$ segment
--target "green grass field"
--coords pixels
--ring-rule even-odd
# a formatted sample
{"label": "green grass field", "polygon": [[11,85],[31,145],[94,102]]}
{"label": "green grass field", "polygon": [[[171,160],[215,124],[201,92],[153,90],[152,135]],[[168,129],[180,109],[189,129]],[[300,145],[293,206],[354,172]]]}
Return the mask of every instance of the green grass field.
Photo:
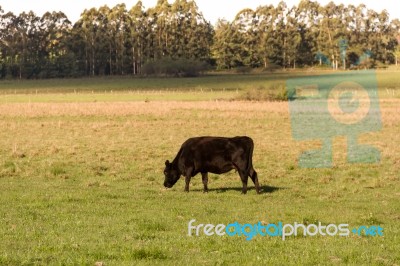
{"label": "green grass field", "polygon": [[[361,142],[379,147],[382,157],[381,164],[346,164],[346,138],[334,138],[334,167],[327,169],[303,169],[296,166],[299,152],[318,146],[318,141],[298,142],[292,139],[287,102],[260,102],[230,101],[248,89],[261,86],[267,89],[295,75],[307,75],[311,73],[285,73],[246,75],[218,75],[189,79],[91,79],[0,82],[0,241],[0,265],[154,265],[277,264],[281,265],[350,264],[396,265],[400,263],[400,113],[400,89],[399,72],[378,72],[383,128],[380,132],[361,135]],[[209,193],[203,194],[201,176],[193,177],[189,193],[183,193],[184,183],[182,179],[170,190],[162,186],[164,161],[173,159],[183,141],[190,137],[199,135],[251,136],[255,143],[253,162],[264,191],[258,196],[252,186],[247,195],[242,195],[240,178],[234,171],[223,175],[210,175]],[[257,237],[247,242],[244,237],[212,236],[187,237],[188,222],[195,218],[197,223],[226,224],[237,221],[241,223],[277,223],[348,223],[351,227],[365,225],[379,225],[384,228],[384,237],[348,236],[289,237],[285,242],[278,237]]]}

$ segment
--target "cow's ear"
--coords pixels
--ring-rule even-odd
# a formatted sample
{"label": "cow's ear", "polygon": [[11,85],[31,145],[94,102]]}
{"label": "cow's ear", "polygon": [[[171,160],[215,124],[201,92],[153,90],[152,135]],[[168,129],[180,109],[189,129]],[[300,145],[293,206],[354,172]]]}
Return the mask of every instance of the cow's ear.
{"label": "cow's ear", "polygon": [[165,165],[168,167],[170,164],[169,160],[166,160]]}

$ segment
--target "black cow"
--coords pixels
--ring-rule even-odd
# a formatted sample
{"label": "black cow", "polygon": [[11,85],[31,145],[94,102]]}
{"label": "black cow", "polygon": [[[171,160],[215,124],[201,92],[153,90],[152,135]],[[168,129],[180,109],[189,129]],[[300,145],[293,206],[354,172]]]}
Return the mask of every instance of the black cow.
{"label": "black cow", "polygon": [[252,158],[254,146],[253,140],[247,136],[230,138],[220,137],[202,137],[190,138],[184,142],[175,158],[171,163],[167,160],[165,163],[165,168],[164,173],[165,177],[164,186],[170,188],[178,181],[181,175],[185,175],[185,191],[189,192],[189,184],[192,177],[201,172],[204,188],[204,192],[208,191],[207,185],[208,183],[208,172],[216,174],[220,174],[228,172],[233,169],[237,170],[240,176],[243,186],[242,193],[246,195],[248,179],[249,175],[255,185],[257,193],[260,193],[260,189],[257,174],[252,165]]}

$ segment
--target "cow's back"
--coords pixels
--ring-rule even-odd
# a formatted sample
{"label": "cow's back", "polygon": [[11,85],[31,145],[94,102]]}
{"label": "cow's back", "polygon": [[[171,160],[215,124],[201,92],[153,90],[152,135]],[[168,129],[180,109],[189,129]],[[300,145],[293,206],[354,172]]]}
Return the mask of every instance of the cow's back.
{"label": "cow's back", "polygon": [[248,164],[249,153],[252,153],[254,143],[251,138],[245,136],[241,137],[225,138],[227,137],[217,137],[205,136],[203,137],[197,137],[189,139],[182,144],[179,159],[179,164],[182,170],[189,167],[194,167],[200,171],[206,171],[210,164],[216,164],[214,162],[224,165],[224,170],[226,167],[226,163],[231,164],[233,168],[235,164],[239,159],[244,165]]}

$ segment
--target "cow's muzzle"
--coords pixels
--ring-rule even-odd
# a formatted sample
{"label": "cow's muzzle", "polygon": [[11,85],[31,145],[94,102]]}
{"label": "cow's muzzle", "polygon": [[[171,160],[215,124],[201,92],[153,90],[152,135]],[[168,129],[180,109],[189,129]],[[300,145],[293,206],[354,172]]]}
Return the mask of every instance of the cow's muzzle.
{"label": "cow's muzzle", "polygon": [[169,183],[165,182],[164,181],[164,186],[167,188],[172,188],[173,185]]}

